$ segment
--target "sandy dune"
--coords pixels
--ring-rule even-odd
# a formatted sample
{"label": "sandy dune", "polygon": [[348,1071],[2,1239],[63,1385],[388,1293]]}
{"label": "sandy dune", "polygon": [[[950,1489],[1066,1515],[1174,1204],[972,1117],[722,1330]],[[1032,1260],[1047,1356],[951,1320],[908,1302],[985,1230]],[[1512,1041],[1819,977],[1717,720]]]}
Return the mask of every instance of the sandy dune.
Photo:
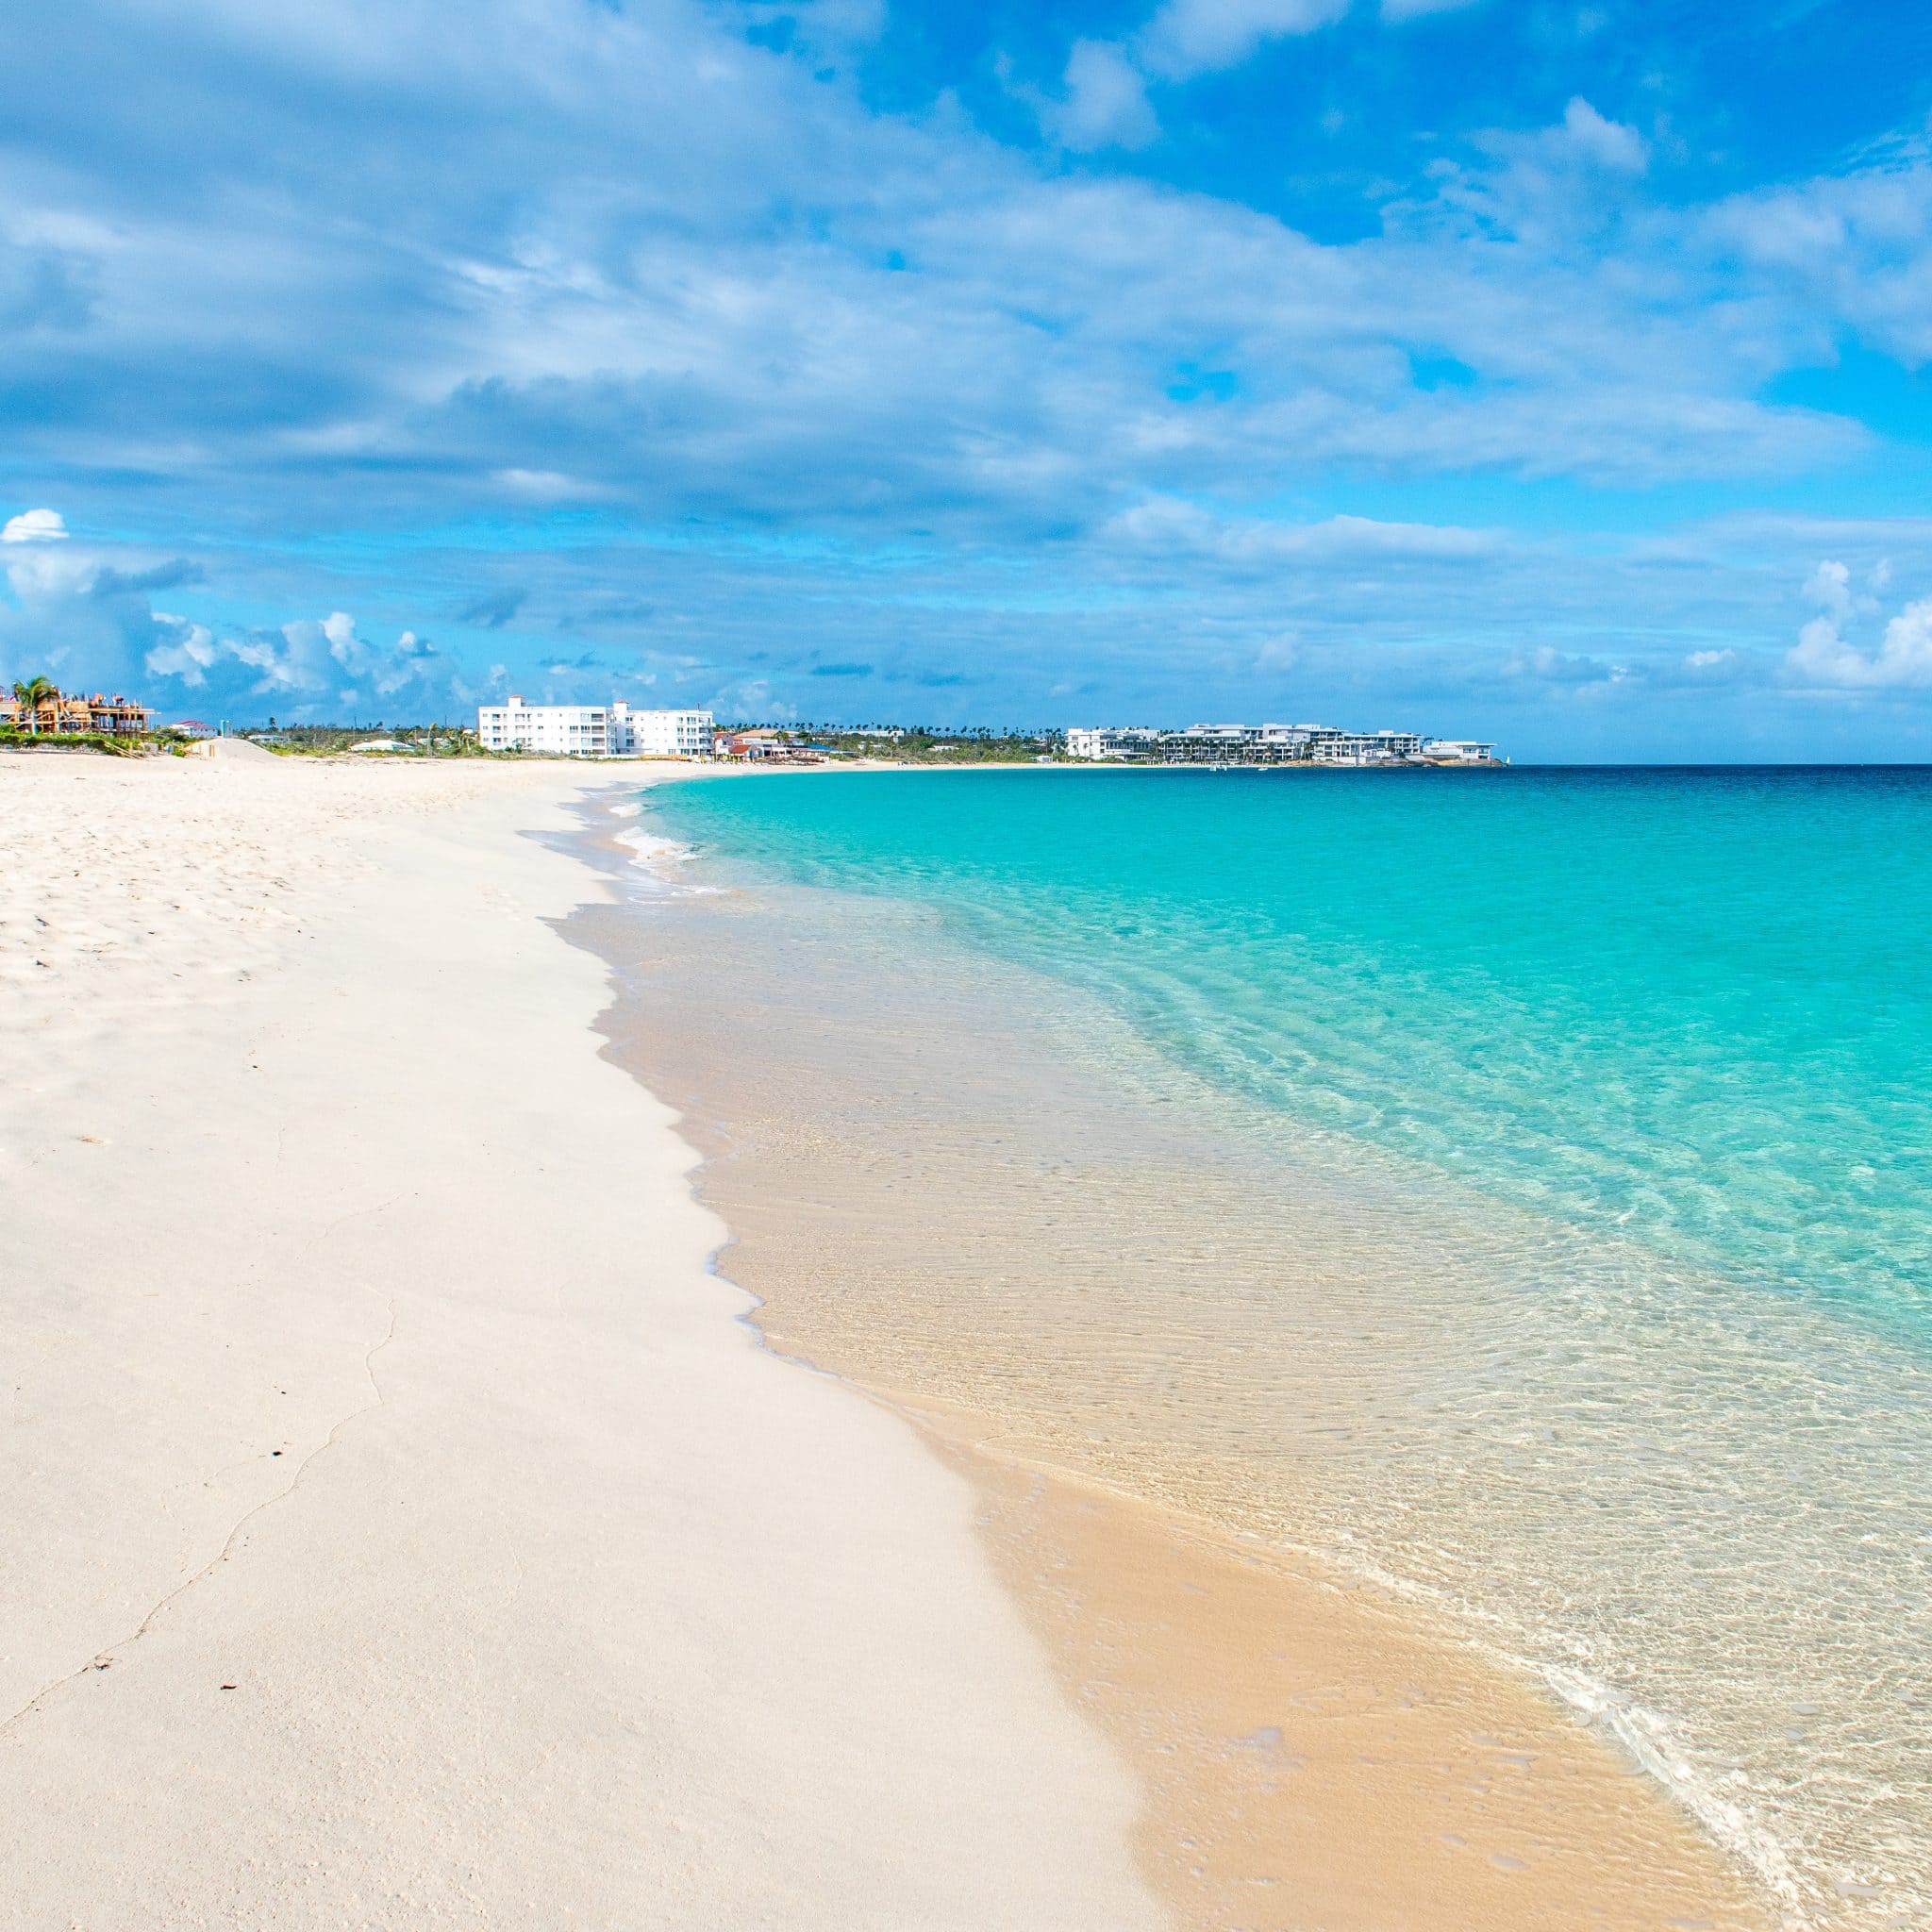
{"label": "sandy dune", "polygon": [[970,1494],[895,1423],[838,1386],[763,1355],[704,1261],[718,1229],[688,1198],[668,1113],[595,1051],[603,974],[544,924],[599,885],[532,838],[591,776],[553,767],[108,761],[42,755],[0,758],[0,1201],[1,1423],[0,1924],[116,1932],[141,1925],[1132,1928],[1159,1922],[1126,1852],[1134,1796],[1102,1743],[1068,1708],[974,1543]]}

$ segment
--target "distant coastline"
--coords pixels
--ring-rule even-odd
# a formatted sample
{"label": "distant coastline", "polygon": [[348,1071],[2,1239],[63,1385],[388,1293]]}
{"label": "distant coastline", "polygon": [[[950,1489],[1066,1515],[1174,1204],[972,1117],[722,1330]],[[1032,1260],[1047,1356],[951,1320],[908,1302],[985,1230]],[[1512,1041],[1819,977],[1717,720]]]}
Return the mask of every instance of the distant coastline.
{"label": "distant coastline", "polygon": [[1150,726],[1076,727],[1066,732],[1066,755],[1076,761],[1174,765],[1392,769],[1439,766],[1492,768],[1502,763],[1493,741],[1431,737],[1419,733],[1384,729],[1364,733],[1316,724],[1197,724],[1177,728]]}

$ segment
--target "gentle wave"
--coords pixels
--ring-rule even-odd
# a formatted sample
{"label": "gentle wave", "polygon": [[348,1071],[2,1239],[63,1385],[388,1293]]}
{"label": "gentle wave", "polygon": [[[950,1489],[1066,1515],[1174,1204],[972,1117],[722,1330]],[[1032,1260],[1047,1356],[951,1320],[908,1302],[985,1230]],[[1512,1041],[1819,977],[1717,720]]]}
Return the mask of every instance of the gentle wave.
{"label": "gentle wave", "polygon": [[[991,778],[972,791],[915,777],[687,790],[654,801],[653,819],[705,852],[704,874],[769,893],[802,885],[826,906],[814,960],[844,958],[869,1026],[979,1045],[918,1058],[928,1115],[951,1082],[1024,1115],[1018,1062],[1059,1061],[1038,1110],[1046,1164],[1090,1132],[1106,1156],[1066,1193],[1031,1170],[966,1241],[978,1163],[934,1155],[901,1238],[928,1260],[874,1257],[874,1286],[950,1328],[946,1374],[991,1336],[1036,1331],[1042,1360],[986,1358],[974,1391],[1078,1455],[1094,1427],[1112,1434],[1108,1478],[1180,1498],[1237,1530],[1316,1554],[1455,1616],[1483,1646],[1521,1660],[1668,1787],[1801,1923],[1907,1924],[1932,1908],[1932,991],[1921,961],[1932,910],[1932,774],[1513,774],[1477,781],[1198,782],[1183,774]],[[1108,1286],[1108,1311],[1139,1341],[1111,1367],[1108,1342],[1073,1330],[1060,1275]],[[1051,1050],[980,1041],[990,1015],[1064,1009]],[[1138,1174],[1181,1112],[1210,1135]],[[1180,1391],[1148,1417],[1122,1392],[1153,1378]],[[865,1068],[880,1093],[896,1076],[889,1059]],[[815,1089],[834,1110],[842,1067]],[[1083,1128],[1089,1091],[1112,1098]]]}
{"label": "gentle wave", "polygon": [[676,840],[637,828],[615,833],[614,841],[632,850],[632,865],[640,871],[642,882],[652,893],[690,896],[709,896],[723,890],[710,884],[680,876],[681,870],[689,866],[696,855],[692,847]]}

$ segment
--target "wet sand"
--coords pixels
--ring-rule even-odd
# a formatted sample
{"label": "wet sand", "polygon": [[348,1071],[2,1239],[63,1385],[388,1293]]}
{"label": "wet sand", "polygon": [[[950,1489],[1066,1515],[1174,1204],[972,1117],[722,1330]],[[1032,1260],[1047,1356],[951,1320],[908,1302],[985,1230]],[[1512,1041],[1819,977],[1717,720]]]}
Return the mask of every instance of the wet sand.
{"label": "wet sand", "polygon": [[[1094,1180],[1054,1168],[1064,1149],[1028,1149],[1025,1113],[1052,1111],[1037,1044],[971,1008],[948,1008],[921,1041],[894,1034],[902,1014],[881,984],[844,984],[827,930],[783,931],[786,909],[756,895],[598,909],[572,922],[572,935],[612,963],[624,997],[604,1022],[614,1057],[685,1114],[683,1130],[707,1158],[695,1186],[733,1231],[719,1269],[760,1299],[756,1320],[773,1349],[850,1378],[917,1426],[975,1486],[981,1536],[1069,1693],[1134,1768],[1144,1798],[1135,1842],[1141,1869],[1186,1927],[1722,1927],[1733,1932],[1774,1923],[1763,1898],[1662,1790],[1527,1674],[1504,1669],[1406,1602],[1249,1538],[1192,1507],[1146,1451],[1171,1404],[1212,1397],[1182,1355],[1199,1334],[1124,1333],[1108,1321],[1105,1263],[1055,1216],[1056,1189]],[[1066,1243],[1086,1273],[1054,1293],[1008,1239]],[[1103,1177],[1111,1199],[1159,1187],[1158,1169]]]}

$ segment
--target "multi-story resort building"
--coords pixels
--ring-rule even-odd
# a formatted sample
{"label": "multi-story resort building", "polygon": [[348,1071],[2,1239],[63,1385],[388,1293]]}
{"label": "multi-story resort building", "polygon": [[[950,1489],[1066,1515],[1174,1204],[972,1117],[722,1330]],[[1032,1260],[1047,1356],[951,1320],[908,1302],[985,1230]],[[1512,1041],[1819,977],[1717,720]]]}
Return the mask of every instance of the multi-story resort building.
{"label": "multi-story resort building", "polygon": [[711,753],[715,728],[713,713],[699,709],[631,709],[621,700],[611,706],[612,755],[699,757]]}
{"label": "multi-story resort building", "polygon": [[715,722],[708,710],[634,709],[622,699],[606,706],[529,706],[513,693],[506,705],[478,708],[478,740],[485,751],[524,751],[540,755],[593,757],[698,757],[710,752]]}
{"label": "multi-story resort building", "polygon": [[1434,739],[1413,733],[1386,730],[1360,734],[1320,724],[1202,724],[1176,730],[1153,727],[1073,728],[1065,735],[1068,756],[1077,760],[1172,764],[1242,765],[1308,764],[1352,766],[1432,765],[1440,764],[1482,765],[1498,763],[1493,743]]}
{"label": "multi-story resort building", "polygon": [[94,694],[91,697],[48,690],[31,706],[12,691],[0,692],[0,727],[33,734],[58,736],[94,735],[117,737],[140,736],[152,730],[156,714],[152,708],[119,695]]}
{"label": "multi-story resort building", "polygon": [[602,757],[608,753],[608,708],[604,707],[526,706],[521,695],[511,694],[506,706],[478,708],[478,740],[485,751],[520,751],[550,755]]}

